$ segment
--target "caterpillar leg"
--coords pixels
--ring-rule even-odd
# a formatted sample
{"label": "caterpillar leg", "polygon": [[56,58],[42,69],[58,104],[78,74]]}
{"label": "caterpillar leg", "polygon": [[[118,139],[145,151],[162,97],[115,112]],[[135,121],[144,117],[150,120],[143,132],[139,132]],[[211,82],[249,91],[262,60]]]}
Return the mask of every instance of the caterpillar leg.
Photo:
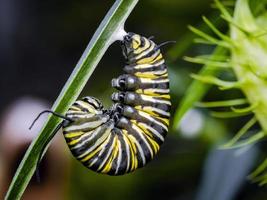
{"label": "caterpillar leg", "polygon": [[140,83],[140,81],[134,76],[128,74],[124,74],[115,79],[112,79],[112,83],[111,81],[112,87],[113,87],[117,89],[122,91],[135,90],[139,87]]}
{"label": "caterpillar leg", "polygon": [[118,102],[128,104],[126,105],[130,105],[139,104],[140,106],[141,100],[140,95],[137,94],[133,92],[117,92],[113,93],[111,97],[114,102]]}
{"label": "caterpillar leg", "polygon": [[[163,143],[168,130],[169,121],[169,117],[165,117],[157,115],[153,115],[143,110],[137,110],[136,108],[118,103],[114,104],[114,108],[120,117],[125,117],[134,123],[146,134],[152,139],[156,141],[159,144]],[[117,116],[117,121],[116,119],[115,123],[120,121],[120,120]]]}
{"label": "caterpillar leg", "polygon": [[139,94],[132,92],[114,92],[111,97],[114,102],[118,102],[124,104],[132,106],[138,109],[141,109],[145,107],[149,109],[150,106],[151,109],[158,110],[159,113],[166,113],[166,114],[170,112],[171,106],[169,99],[164,98],[155,96],[151,96],[147,95]]}

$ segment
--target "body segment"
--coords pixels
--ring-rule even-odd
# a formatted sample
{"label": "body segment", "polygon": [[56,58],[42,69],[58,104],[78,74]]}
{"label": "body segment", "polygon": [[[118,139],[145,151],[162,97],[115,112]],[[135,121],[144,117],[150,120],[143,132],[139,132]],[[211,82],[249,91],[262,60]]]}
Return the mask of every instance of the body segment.
{"label": "body segment", "polygon": [[156,155],[168,131],[171,104],[170,102],[168,73],[166,65],[159,48],[152,40],[133,33],[129,33],[122,42],[123,55],[125,56],[127,65],[123,68],[125,73],[117,78],[112,80],[112,86],[120,91],[112,93],[113,106],[109,109],[104,109],[100,101],[92,97],[86,97],[74,103],[65,115],[73,121],[67,121],[63,126],[64,137],[74,156],[87,167],[97,172],[112,175],[119,175],[131,172],[140,167],[142,167]]}

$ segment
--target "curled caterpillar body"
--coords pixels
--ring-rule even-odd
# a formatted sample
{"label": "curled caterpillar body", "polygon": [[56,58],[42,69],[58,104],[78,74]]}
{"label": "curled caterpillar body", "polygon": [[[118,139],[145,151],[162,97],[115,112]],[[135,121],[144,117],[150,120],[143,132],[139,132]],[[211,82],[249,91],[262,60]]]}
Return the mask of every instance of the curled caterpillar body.
{"label": "curled caterpillar body", "polygon": [[169,91],[169,82],[167,68],[159,48],[154,42],[149,39],[134,33],[129,33],[124,38],[121,45],[127,64],[124,68],[125,73],[117,78],[112,80],[112,86],[120,91],[112,93],[113,106],[109,109],[104,109],[100,101],[92,97],[87,97],[77,101],[71,106],[66,115],[69,120],[65,120],[63,124],[63,130],[64,136],[69,147],[74,156],[85,166],[97,172],[112,175],[119,175],[131,172],[140,167],[142,167],[156,155],[168,131],[171,105]]}

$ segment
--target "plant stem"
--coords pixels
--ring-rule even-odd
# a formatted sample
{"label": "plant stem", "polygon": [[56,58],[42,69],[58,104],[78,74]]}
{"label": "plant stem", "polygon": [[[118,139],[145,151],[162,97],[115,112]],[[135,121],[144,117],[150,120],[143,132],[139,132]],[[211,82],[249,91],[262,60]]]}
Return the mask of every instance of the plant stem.
{"label": "plant stem", "polygon": [[[104,18],[81,57],[74,70],[53,106],[52,110],[58,113],[65,114],[68,109],[77,98],[89,78],[92,74],[97,65],[109,46],[118,38],[117,33],[123,30],[124,24],[129,15],[139,0],[116,0],[114,4]],[[53,132],[62,120],[51,115],[46,122],[40,133],[37,137],[31,144],[18,168],[9,188],[5,198],[7,200],[13,200],[20,199],[30,180],[35,170],[39,157],[45,152],[42,152],[53,137]]]}

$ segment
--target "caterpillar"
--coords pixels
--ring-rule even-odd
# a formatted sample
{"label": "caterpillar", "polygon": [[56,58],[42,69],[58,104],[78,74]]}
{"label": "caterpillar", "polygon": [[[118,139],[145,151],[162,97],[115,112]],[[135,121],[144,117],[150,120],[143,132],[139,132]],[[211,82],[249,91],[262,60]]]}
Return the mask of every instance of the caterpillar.
{"label": "caterpillar", "polygon": [[66,142],[75,158],[88,168],[97,172],[110,175],[122,175],[133,171],[143,166],[155,157],[168,131],[171,105],[169,90],[169,82],[167,68],[159,47],[165,44],[157,45],[150,39],[134,33],[128,33],[121,42],[122,52],[126,60],[126,64],[123,70],[126,73],[111,81],[111,86],[119,91],[111,94],[111,98],[114,103],[109,109],[105,109],[102,104],[98,99],[89,96],[76,101],[69,109],[64,117],[56,113],[56,115],[65,119],[62,123],[64,137]]}

